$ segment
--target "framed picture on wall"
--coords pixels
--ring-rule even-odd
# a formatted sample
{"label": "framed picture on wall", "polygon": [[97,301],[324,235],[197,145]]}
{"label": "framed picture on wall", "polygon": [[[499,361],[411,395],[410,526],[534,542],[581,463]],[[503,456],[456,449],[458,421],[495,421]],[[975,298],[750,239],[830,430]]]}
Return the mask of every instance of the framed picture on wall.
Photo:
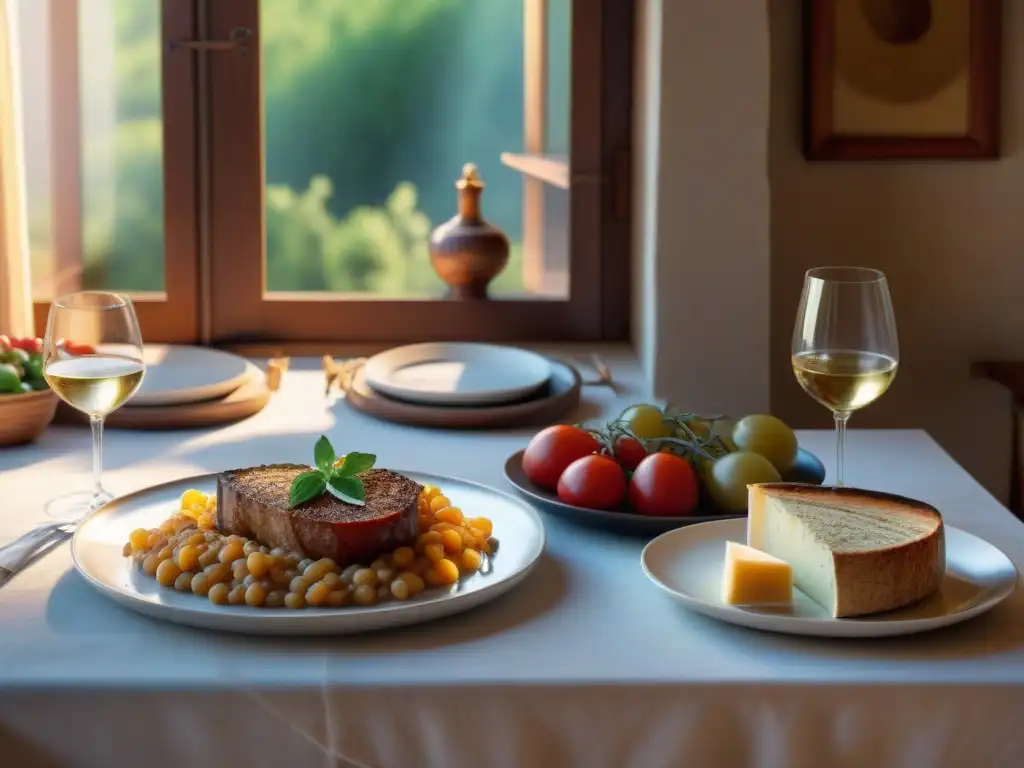
{"label": "framed picture on wall", "polygon": [[999,156],[1000,0],[804,0],[804,155],[811,160],[926,158],[994,158]]}

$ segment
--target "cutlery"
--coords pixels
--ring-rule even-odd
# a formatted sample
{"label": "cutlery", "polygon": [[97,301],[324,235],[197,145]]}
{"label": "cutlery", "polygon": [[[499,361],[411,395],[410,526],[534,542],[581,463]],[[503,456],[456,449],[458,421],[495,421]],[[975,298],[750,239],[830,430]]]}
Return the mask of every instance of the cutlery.
{"label": "cutlery", "polygon": [[14,575],[31,563],[38,554],[51,545],[71,535],[79,521],[75,520],[66,520],[46,523],[34,528],[25,534],[0,548],[0,588]]}
{"label": "cutlery", "polygon": [[332,386],[337,385],[339,392],[343,395],[348,391],[353,377],[360,367],[366,362],[366,358],[354,358],[346,360],[340,363],[336,361],[329,355],[325,355],[322,360],[322,365],[325,375],[325,396],[329,396]]}
{"label": "cutlery", "polygon": [[614,380],[610,369],[601,356],[594,353],[591,357],[591,363],[598,375],[596,379],[585,380],[582,385],[589,386],[607,386],[614,392],[618,393],[621,387]]}

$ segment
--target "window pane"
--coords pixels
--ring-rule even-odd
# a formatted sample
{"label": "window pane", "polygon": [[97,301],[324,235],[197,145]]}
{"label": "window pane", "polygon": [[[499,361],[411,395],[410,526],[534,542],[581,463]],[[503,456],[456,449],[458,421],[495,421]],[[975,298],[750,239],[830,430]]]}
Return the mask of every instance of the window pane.
{"label": "window pane", "polygon": [[21,111],[31,277],[35,298],[50,299],[49,287],[54,268],[52,219],[52,191],[50,85],[51,75],[49,51],[49,37],[50,19],[48,2],[32,3],[21,2],[13,6],[16,18],[18,41]]}
{"label": "window pane", "polygon": [[[54,26],[74,21],[72,2],[19,2],[20,62],[25,144],[27,202],[35,297],[48,300],[55,291],[80,287],[136,291],[161,291],[164,287],[163,197],[161,89],[161,0],[92,0],[78,3],[77,60],[60,59],[67,49],[54,36]],[[79,135],[61,129],[58,107],[50,102],[53,71],[77,75]],[[67,209],[69,194],[73,211],[76,195],[80,229],[65,241],[77,246],[58,253],[54,218]],[[75,91],[70,79],[58,85],[58,93]]]}
{"label": "window pane", "polygon": [[456,181],[465,162],[475,162],[486,185],[482,201],[483,217],[504,231],[512,243],[510,265],[490,286],[496,295],[524,293],[524,175],[501,164],[501,152],[523,152],[524,116],[524,0],[374,0],[262,0],[260,20],[265,107],[267,287],[269,291],[327,291],[407,298],[441,295],[444,287],[430,265],[427,244],[431,229],[455,215],[457,200]]}
{"label": "window pane", "polygon": [[559,156],[569,156],[570,123],[571,53],[571,15],[572,0],[548,0],[547,7],[547,87],[545,136],[546,142],[546,153]]}

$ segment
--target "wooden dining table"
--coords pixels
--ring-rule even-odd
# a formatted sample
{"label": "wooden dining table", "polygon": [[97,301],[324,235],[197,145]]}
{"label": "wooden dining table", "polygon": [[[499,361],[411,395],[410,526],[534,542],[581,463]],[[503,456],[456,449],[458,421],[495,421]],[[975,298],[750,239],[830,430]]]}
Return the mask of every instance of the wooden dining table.
{"label": "wooden dining table", "polygon": [[[67,543],[55,548],[0,589],[0,766],[290,766],[562,768],[720,766],[1016,766],[1024,761],[1024,592],[1019,589],[988,614],[956,627],[906,638],[843,640],[776,635],[722,624],[677,607],[644,576],[639,557],[646,540],[576,526],[566,520],[544,517],[548,544],[530,577],[507,595],[474,611],[422,625],[358,636],[270,638],[197,630],[137,615],[98,593],[75,571]],[[177,478],[274,461],[309,461],[314,440],[325,433],[336,447],[375,452],[381,466],[462,477],[509,492],[502,465],[536,431],[532,426],[495,431],[440,431],[377,421],[350,409],[343,399],[325,399],[318,359],[295,359],[270,403],[259,415],[220,429],[153,432],[107,430],[106,483],[120,494]],[[850,430],[846,452],[847,483],[919,498],[939,508],[947,521],[999,546],[1019,568],[1024,564],[1024,527],[922,430]],[[0,451],[0,544],[44,519],[44,503],[60,493],[89,486],[89,431],[54,425],[33,445]],[[639,366],[625,347],[602,352],[621,388],[586,387],[578,418],[612,418],[626,406],[651,398]],[[834,436],[827,431],[798,431],[800,443],[832,468]]]}

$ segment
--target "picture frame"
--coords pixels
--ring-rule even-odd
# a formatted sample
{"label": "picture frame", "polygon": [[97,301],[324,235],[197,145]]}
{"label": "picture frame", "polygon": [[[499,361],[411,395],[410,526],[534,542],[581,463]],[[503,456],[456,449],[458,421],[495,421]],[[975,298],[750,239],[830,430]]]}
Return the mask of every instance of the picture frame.
{"label": "picture frame", "polygon": [[1001,0],[803,0],[804,36],[803,153],[807,160],[960,159],[995,159],[1000,151]]}

